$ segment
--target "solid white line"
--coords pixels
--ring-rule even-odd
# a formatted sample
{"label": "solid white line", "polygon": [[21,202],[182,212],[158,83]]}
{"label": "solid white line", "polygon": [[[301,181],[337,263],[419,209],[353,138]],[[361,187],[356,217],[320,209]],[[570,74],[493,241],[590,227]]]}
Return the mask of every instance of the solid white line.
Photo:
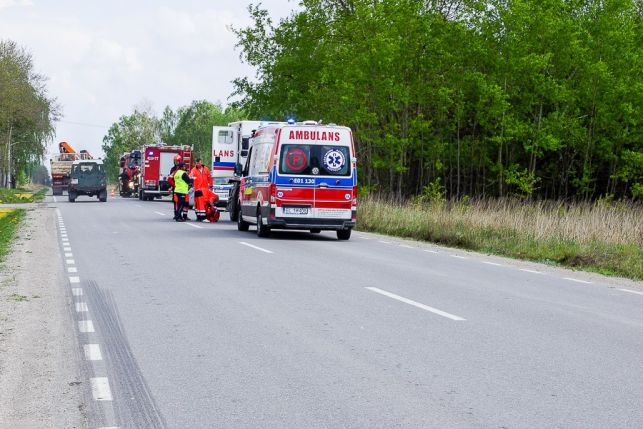
{"label": "solid white line", "polygon": [[533,270],[527,269],[519,269],[520,271],[532,273],[537,274],[542,274],[541,272]]}
{"label": "solid white line", "polygon": [[362,239],[368,240],[372,239],[369,237],[361,236],[357,236]]}
{"label": "solid white line", "polygon": [[586,281],[578,279],[566,277],[563,278],[563,279],[580,283],[586,284],[590,284],[593,282],[587,281]]}
{"label": "solid white line", "polygon": [[424,249],[423,251],[425,252],[432,253],[436,254],[440,252],[434,250]]}
{"label": "solid white line", "polygon": [[643,292],[640,292],[627,289],[619,288],[618,290],[630,293],[636,294],[643,295]]}
{"label": "solid white line", "polygon": [[168,214],[156,211],[153,212],[155,213],[162,216],[166,216]]}
{"label": "solid white line", "polygon": [[80,282],[80,278],[77,276],[70,276],[69,279],[70,283],[78,283]]}
{"label": "solid white line", "polygon": [[77,272],[77,268],[75,267],[68,267],[68,273],[75,273]]}
{"label": "solid white line", "polygon": [[495,266],[502,266],[502,264],[486,261],[482,261],[482,263]]}
{"label": "solid white line", "polygon": [[72,288],[72,295],[75,296],[82,296],[83,294],[83,289],[81,288]]}
{"label": "solid white line", "polygon": [[84,352],[86,360],[96,361],[98,360],[102,360],[102,355],[99,344],[86,344],[82,347],[84,347]]}
{"label": "solid white line", "polygon": [[244,242],[238,242],[241,244],[255,249],[266,253],[270,253],[271,254],[275,252],[268,250],[267,250],[257,246]]}
{"label": "solid white line", "polygon": [[407,245],[402,244],[400,245],[399,246],[399,247],[411,249],[414,249],[414,247]]}
{"label": "solid white line", "polygon": [[387,241],[380,240],[379,242],[383,244],[391,244],[391,242]]}
{"label": "solid white line", "polygon": [[92,320],[81,320],[83,321],[78,321],[79,331],[82,333],[91,333],[95,332]]}
{"label": "solid white line", "polygon": [[73,253],[69,252],[66,252],[65,255],[66,258],[71,258],[73,257]]}
{"label": "solid white line", "polygon": [[93,377],[95,378],[90,378],[92,391],[93,396],[94,400],[101,401],[112,401],[112,396],[108,379],[107,377]]}
{"label": "solid white line", "polygon": [[75,263],[74,259],[66,259],[66,264],[69,265],[75,265]]}
{"label": "solid white line", "polygon": [[75,304],[76,310],[76,312],[86,312],[90,311],[88,309],[87,303],[83,302],[78,302]]}
{"label": "solid white line", "polygon": [[192,227],[200,229],[204,228],[203,227],[195,224],[189,223],[186,222],[185,224]]}
{"label": "solid white line", "polygon": [[388,297],[408,304],[422,309],[444,317],[457,321],[462,321],[466,320],[466,319],[423,304],[383,290],[373,287],[365,287],[367,289],[380,294]]}
{"label": "solid white line", "polygon": [[452,254],[448,255],[455,258],[464,259],[468,259],[468,258],[463,256]]}

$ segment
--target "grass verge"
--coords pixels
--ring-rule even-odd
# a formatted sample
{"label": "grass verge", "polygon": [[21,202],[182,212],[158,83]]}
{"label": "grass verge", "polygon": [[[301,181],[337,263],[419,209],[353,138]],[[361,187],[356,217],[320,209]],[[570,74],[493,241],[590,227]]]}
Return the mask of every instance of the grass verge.
{"label": "grass verge", "polygon": [[437,243],[453,247],[597,272],[604,274],[622,276],[637,280],[643,280],[643,209],[639,206],[614,205],[608,207],[597,205],[573,205],[558,203],[530,203],[511,201],[485,201],[454,204],[427,204],[393,203],[389,200],[369,198],[360,202],[358,217],[358,229],[390,235]]}
{"label": "grass verge", "polygon": [[14,189],[0,188],[0,204],[10,204],[31,203],[41,201],[43,200],[48,189],[45,187],[39,187],[32,190],[21,188]]}
{"label": "grass verge", "polygon": [[0,209],[0,262],[4,260],[10,248],[10,244],[16,233],[18,227],[26,212],[24,209]]}

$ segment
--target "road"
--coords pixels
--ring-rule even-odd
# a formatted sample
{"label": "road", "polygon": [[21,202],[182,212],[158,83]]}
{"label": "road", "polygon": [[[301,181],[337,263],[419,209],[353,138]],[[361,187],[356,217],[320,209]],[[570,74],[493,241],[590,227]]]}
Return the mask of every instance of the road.
{"label": "road", "polygon": [[228,427],[296,428],[415,427],[509,428],[524,427],[643,427],[643,285],[635,283],[357,232],[346,242],[336,241],[334,233],[274,232],[271,238],[260,239],[252,232],[238,232],[225,213],[220,224],[173,223],[169,203],[110,198],[106,204],[82,197],[74,204],[48,197],[59,214],[59,240],[74,306],[78,333],[89,379],[86,394],[94,427],[160,427],[183,428]]}

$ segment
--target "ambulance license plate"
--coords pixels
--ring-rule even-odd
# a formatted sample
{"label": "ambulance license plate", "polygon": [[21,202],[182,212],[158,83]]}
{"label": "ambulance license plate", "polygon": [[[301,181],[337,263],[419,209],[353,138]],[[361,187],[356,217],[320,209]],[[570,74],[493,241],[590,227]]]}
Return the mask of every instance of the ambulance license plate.
{"label": "ambulance license plate", "polygon": [[284,214],[303,215],[307,215],[308,213],[308,208],[306,207],[284,207],[283,210]]}

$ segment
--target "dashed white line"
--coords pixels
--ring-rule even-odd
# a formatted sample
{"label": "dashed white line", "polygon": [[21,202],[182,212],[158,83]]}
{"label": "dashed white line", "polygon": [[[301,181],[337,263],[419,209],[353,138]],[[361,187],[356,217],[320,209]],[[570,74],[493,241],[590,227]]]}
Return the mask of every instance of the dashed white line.
{"label": "dashed white line", "polygon": [[432,253],[436,254],[439,253],[438,251],[427,249],[422,250],[425,252]]}
{"label": "dashed white line", "polygon": [[536,271],[537,270],[523,269],[519,269],[520,271],[536,274],[542,274],[542,272]]}
{"label": "dashed white line", "polygon": [[640,292],[632,290],[621,288],[618,289],[618,290],[630,293],[636,294],[643,295],[643,292]]}
{"label": "dashed white line", "polygon": [[195,224],[189,223],[185,223],[185,224],[194,228],[202,229],[204,227]]}
{"label": "dashed white line", "polygon": [[503,265],[498,263],[487,261],[482,261],[482,263],[489,265],[497,266],[501,266]]}
{"label": "dashed white line", "polygon": [[382,240],[379,240],[379,243],[386,244],[391,244],[391,242]]}
{"label": "dashed white line", "polygon": [[71,258],[73,257],[73,253],[69,252],[67,252],[63,255],[67,258]]}
{"label": "dashed white line", "polygon": [[143,206],[139,204],[135,204],[136,207],[142,208]]}
{"label": "dashed white line", "polygon": [[72,288],[72,295],[75,296],[82,296],[83,294],[83,289],[81,288]]}
{"label": "dashed white line", "polygon": [[78,321],[79,331],[82,333],[91,333],[95,332],[92,320],[80,320],[82,321]]}
{"label": "dashed white line", "polygon": [[463,318],[426,305],[409,299],[374,287],[366,287],[366,289],[413,306],[433,313],[450,319],[456,321],[464,321],[467,320]]}
{"label": "dashed white line", "polygon": [[75,267],[68,267],[68,273],[75,273],[77,272],[77,268]]}
{"label": "dashed white line", "polygon": [[238,242],[241,244],[255,249],[263,252],[271,254],[274,253],[274,252],[248,243],[246,242]]}
{"label": "dashed white line", "polygon": [[469,259],[466,257],[454,254],[450,254],[449,256],[460,259]]}
{"label": "dashed white line", "polygon": [[368,240],[372,239],[370,237],[360,236],[362,235],[358,236],[359,238],[367,240]]}
{"label": "dashed white line", "polygon": [[566,277],[563,278],[563,279],[575,282],[586,284],[590,284],[593,282],[578,279]]}
{"label": "dashed white line", "polygon": [[75,304],[76,310],[76,312],[86,312],[90,311],[88,309],[87,303],[83,302],[78,302]]}
{"label": "dashed white line", "polygon": [[70,283],[80,283],[80,278],[77,276],[70,276],[69,279]]}
{"label": "dashed white line", "polygon": [[155,213],[162,216],[166,216],[168,214],[156,211],[153,212]]}
{"label": "dashed white line", "polygon": [[75,265],[75,260],[73,259],[66,259],[66,264],[69,265]]}
{"label": "dashed white line", "polygon": [[402,244],[400,245],[399,246],[399,247],[411,249],[414,249],[414,247],[407,245]]}
{"label": "dashed white line", "polygon": [[95,361],[103,360],[102,359],[102,355],[99,344],[86,344],[82,347],[84,347],[84,352],[86,360]]}
{"label": "dashed white line", "polygon": [[93,377],[95,378],[90,378],[93,397],[95,401],[112,401],[112,396],[108,379],[107,377]]}
{"label": "dashed white line", "polygon": [[71,247],[63,247],[63,249],[65,252],[69,252],[71,251]]}
{"label": "dashed white line", "polygon": [[57,200],[55,196],[53,196],[53,202],[57,202]]}

